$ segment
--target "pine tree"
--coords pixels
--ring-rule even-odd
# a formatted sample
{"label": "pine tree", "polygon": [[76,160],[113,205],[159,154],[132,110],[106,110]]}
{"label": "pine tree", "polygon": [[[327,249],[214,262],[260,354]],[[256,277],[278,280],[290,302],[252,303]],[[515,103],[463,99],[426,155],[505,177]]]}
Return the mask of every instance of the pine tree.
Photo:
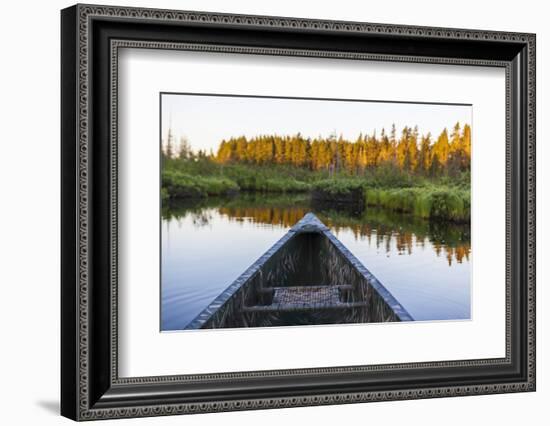
{"label": "pine tree", "polygon": [[463,128],[462,136],[461,141],[462,139],[461,147],[462,145],[462,152],[464,153],[463,162],[463,168],[470,169],[471,149],[471,128],[469,124],[465,124]]}
{"label": "pine tree", "polygon": [[444,129],[438,138],[436,143],[434,144],[432,152],[432,162],[433,158],[437,159],[437,164],[442,167],[446,167],[449,155],[450,146],[449,145],[449,140],[448,136],[447,129]]}
{"label": "pine tree", "polygon": [[172,159],[174,155],[173,142],[173,136],[171,126],[168,130],[168,132],[165,149],[165,154],[166,158],[171,159]]}
{"label": "pine tree", "polygon": [[[306,168],[317,171],[326,170],[331,174],[342,171],[352,175],[364,175],[367,169],[373,169],[385,164],[392,164],[408,174],[438,175],[444,172],[452,175],[470,168],[471,130],[469,124],[462,127],[457,123],[453,128],[450,140],[445,128],[433,144],[430,133],[421,136],[417,127],[403,127],[399,140],[396,140],[396,129],[394,124],[388,136],[383,128],[379,138],[374,131],[369,137],[362,133],[353,141],[347,140],[341,135],[332,134],[325,138],[320,136],[312,140],[304,137],[300,134],[283,136],[273,135],[261,135],[248,139],[244,136],[235,137],[221,141],[215,156],[209,155],[214,160],[221,163],[244,163],[264,165],[278,164]],[[181,138],[178,154],[178,160],[186,160],[195,157],[186,138]],[[165,158],[174,158],[173,136],[170,129],[164,148]],[[201,158],[207,157],[206,151],[200,153]]]}
{"label": "pine tree", "polygon": [[424,174],[426,174],[429,172],[431,164],[431,136],[429,132],[427,135],[421,138],[421,144],[419,152],[419,167]]}
{"label": "pine tree", "polygon": [[413,130],[409,135],[408,144],[407,149],[408,147],[408,155],[409,169],[412,173],[417,169],[418,161],[418,128],[416,125]]}
{"label": "pine tree", "polygon": [[390,135],[390,140],[389,138],[391,153],[391,160],[394,165],[397,165],[397,146],[396,131],[396,127],[394,123],[393,123],[391,128]]}
{"label": "pine tree", "polygon": [[190,145],[186,137],[181,137],[180,140],[178,154],[178,159],[183,160],[191,159],[193,157],[193,153]]}
{"label": "pine tree", "polygon": [[453,130],[451,134],[450,146],[450,150],[449,152],[451,155],[455,153],[460,152],[461,148],[461,134],[460,130],[461,130],[460,124],[458,121],[453,128]]}
{"label": "pine tree", "polygon": [[408,170],[410,165],[408,144],[410,139],[410,129],[406,126],[402,131],[402,135],[397,145],[396,154],[397,152],[397,163],[398,167],[402,170]]}

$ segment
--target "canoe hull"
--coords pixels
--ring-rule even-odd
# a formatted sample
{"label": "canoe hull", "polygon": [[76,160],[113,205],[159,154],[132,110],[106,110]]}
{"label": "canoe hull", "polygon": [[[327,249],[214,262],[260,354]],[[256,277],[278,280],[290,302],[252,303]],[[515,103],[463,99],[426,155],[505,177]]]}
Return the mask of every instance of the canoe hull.
{"label": "canoe hull", "polygon": [[[258,327],[408,321],[413,319],[389,292],[311,212],[299,222],[218,297],[185,328],[190,329]],[[290,299],[283,303],[278,300],[278,294],[286,294]]]}

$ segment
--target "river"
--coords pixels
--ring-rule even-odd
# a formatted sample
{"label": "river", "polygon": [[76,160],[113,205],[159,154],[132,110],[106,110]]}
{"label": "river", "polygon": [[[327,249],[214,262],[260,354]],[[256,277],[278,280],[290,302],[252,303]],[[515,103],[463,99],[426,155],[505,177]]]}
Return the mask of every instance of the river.
{"label": "river", "polygon": [[428,221],[408,215],[371,208],[361,211],[345,209],[332,210],[325,206],[313,205],[305,195],[279,196],[243,195],[231,198],[212,197],[205,200],[197,200],[174,203],[162,210],[161,313],[161,331],[181,330],[204,308],[283,235],[307,212],[313,211],[350,250],[384,285],[408,311],[415,320],[449,320],[470,319],[471,269],[470,224],[454,224]]}

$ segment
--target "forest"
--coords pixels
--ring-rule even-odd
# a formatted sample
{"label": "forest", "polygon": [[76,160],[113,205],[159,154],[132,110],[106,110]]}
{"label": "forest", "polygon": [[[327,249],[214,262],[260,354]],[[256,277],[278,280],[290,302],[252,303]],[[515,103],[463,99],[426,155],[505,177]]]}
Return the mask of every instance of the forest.
{"label": "forest", "polygon": [[327,199],[341,199],[360,198],[363,206],[376,206],[427,218],[469,222],[470,210],[470,181],[471,129],[469,125],[456,123],[450,132],[444,128],[435,138],[430,134],[420,134],[417,126],[404,128],[398,133],[394,124],[388,133],[383,128],[380,134],[359,135],[356,140],[348,140],[335,134],[326,137],[308,138],[301,135],[259,135],[249,139],[244,136],[232,137],[221,141],[216,152],[193,151],[185,137],[175,143],[171,130],[162,145],[162,197],[164,202],[180,198],[196,198],[221,195],[231,195],[240,192],[284,193],[299,192],[321,194]]}

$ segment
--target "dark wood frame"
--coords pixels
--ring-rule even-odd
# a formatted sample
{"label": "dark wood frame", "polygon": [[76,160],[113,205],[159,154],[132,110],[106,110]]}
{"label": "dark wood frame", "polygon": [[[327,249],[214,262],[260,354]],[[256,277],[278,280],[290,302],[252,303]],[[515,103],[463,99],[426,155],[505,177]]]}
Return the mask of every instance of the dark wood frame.
{"label": "dark wood frame", "polygon": [[[531,34],[251,16],[83,5],[76,5],[61,12],[62,85],[61,150],[62,173],[61,392],[61,414],[76,420],[283,407],[525,391],[535,391],[535,35]],[[506,250],[507,334],[506,358],[371,366],[348,366],[311,369],[212,374],[208,375],[119,378],[117,364],[116,198],[117,194],[116,141],[116,50],[123,46],[169,49],[219,50],[245,54],[288,55],[453,64],[505,67],[507,78]]]}

